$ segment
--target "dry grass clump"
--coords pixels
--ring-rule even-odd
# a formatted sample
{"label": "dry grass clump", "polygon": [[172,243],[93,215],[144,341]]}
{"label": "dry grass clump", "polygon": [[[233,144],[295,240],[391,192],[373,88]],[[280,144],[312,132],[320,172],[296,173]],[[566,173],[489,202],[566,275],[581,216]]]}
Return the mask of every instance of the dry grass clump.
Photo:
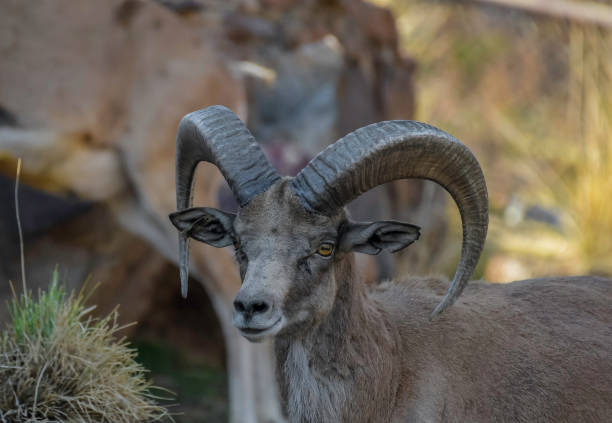
{"label": "dry grass clump", "polygon": [[117,324],[115,311],[102,320],[86,316],[92,309],[84,306],[86,298],[83,294],[67,296],[65,290],[58,282],[55,271],[49,291],[39,293],[37,301],[29,294],[14,298],[9,306],[12,322],[3,332],[0,339],[0,422],[138,422],[155,421],[170,417],[166,409],[156,404],[150,392],[152,387],[145,377],[146,370],[134,360],[136,353],[124,340],[116,340],[115,335],[121,328]]}

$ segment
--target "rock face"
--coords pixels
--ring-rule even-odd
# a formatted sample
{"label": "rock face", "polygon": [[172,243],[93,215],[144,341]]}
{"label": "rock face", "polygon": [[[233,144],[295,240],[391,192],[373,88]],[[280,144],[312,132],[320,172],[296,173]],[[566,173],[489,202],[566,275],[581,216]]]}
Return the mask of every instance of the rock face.
{"label": "rock face", "polygon": [[[176,234],[166,216],[175,209],[174,166],[174,141],[178,122],[185,113],[214,104],[226,105],[246,121],[281,174],[295,174],[314,154],[347,132],[380,119],[409,119],[413,113],[412,60],[400,56],[394,22],[390,12],[358,0],[253,0],[197,1],[169,0],[150,2],[135,0],[27,2],[3,0],[0,25],[0,169],[12,178],[16,157],[23,157],[24,182],[59,197],[78,199],[78,203],[58,206],[62,214],[77,220],[50,219],[52,207],[36,200],[24,201],[21,208],[36,208],[43,217],[31,230],[27,261],[31,280],[45,281],[54,263],[71,268],[70,280],[75,284],[90,273],[103,284],[96,299],[103,309],[122,302],[122,316],[128,321],[143,319],[151,310],[160,276],[168,277],[167,266],[177,258]],[[269,345],[253,345],[240,338],[231,325],[231,303],[241,283],[229,252],[192,242],[192,273],[204,286],[218,317],[225,343],[230,380],[231,420],[235,422],[284,421],[275,390]],[[421,210],[424,206],[421,183],[401,183],[374,190],[351,206],[355,215],[373,219],[398,215],[400,209]],[[236,207],[217,169],[202,164],[197,174],[195,203],[228,208]],[[360,262],[372,277],[391,274],[394,264],[389,256],[375,262],[367,258]],[[18,280],[17,255],[7,253],[2,270],[7,279]],[[10,202],[4,202],[2,217],[11,216]],[[2,241],[16,251],[14,235]],[[178,288],[178,277],[162,282]],[[12,188],[10,183],[3,183],[3,196]]]}

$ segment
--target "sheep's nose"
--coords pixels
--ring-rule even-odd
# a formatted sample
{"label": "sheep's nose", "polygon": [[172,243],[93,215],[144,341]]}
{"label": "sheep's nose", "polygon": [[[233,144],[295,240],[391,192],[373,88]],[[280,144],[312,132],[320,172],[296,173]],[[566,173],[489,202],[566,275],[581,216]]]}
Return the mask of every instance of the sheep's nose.
{"label": "sheep's nose", "polygon": [[249,301],[244,301],[236,299],[233,304],[236,311],[248,317],[257,314],[265,313],[270,307],[268,303],[264,301],[259,300]]}

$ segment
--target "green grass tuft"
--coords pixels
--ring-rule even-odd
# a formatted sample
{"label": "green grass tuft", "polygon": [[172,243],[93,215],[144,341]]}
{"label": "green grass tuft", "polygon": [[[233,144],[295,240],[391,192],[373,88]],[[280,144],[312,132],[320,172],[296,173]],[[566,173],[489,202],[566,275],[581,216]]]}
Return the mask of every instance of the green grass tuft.
{"label": "green grass tuft", "polygon": [[12,321],[0,336],[0,423],[28,422],[142,422],[171,419],[166,409],[156,404],[153,388],[146,378],[146,369],[135,361],[136,351],[128,346],[124,339],[117,340],[116,335],[121,328],[117,323],[117,310],[105,318],[96,319],[88,315],[93,308],[85,308],[86,296],[82,293],[68,295],[63,285],[59,283],[55,270],[48,290],[39,292],[36,301],[30,293],[14,297],[8,306]]}
{"label": "green grass tuft", "polygon": [[[51,284],[47,292],[43,291],[39,292],[39,301],[30,301],[28,296],[23,295],[12,299],[9,309],[15,337],[17,341],[22,342],[28,339],[40,337],[48,340],[51,336],[53,331],[56,316],[58,311],[65,300],[65,290],[58,283],[58,273],[56,269],[53,273]],[[71,317],[68,321],[75,321]]]}

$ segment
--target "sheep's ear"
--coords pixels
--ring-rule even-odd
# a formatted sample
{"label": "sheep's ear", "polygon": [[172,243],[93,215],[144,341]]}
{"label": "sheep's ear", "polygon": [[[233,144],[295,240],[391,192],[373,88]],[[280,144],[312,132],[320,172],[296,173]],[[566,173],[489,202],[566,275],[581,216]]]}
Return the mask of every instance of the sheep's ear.
{"label": "sheep's ear", "polygon": [[343,251],[352,251],[375,255],[379,253],[384,249],[394,253],[406,247],[418,239],[420,235],[420,228],[417,226],[400,222],[388,221],[380,221],[371,223],[353,222],[349,223],[348,227],[341,237],[340,242],[340,249]]}
{"label": "sheep's ear", "polygon": [[232,244],[233,242],[231,235],[235,214],[224,212],[220,210],[212,208],[194,207],[175,212],[169,215],[172,224],[183,234],[192,238],[216,247],[224,247]]}

